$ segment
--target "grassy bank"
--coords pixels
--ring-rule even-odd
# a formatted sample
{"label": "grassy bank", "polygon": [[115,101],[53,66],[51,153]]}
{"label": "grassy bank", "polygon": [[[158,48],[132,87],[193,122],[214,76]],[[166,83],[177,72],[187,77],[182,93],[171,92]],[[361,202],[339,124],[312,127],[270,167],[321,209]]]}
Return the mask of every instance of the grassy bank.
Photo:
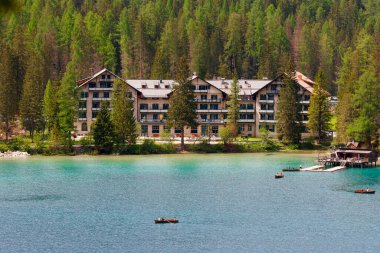
{"label": "grassy bank", "polygon": [[[326,147],[321,146],[317,146],[309,142],[302,143],[297,145],[285,145],[280,142],[269,141],[265,142],[259,141],[240,141],[225,145],[222,143],[210,144],[206,141],[192,144],[186,144],[186,151],[193,153],[243,153],[266,152],[289,151],[315,150],[326,149]],[[97,155],[102,153],[89,141],[84,141],[77,143],[71,148],[60,146],[53,146],[47,142],[39,141],[32,143],[25,138],[17,138],[7,143],[0,143],[0,152],[11,151],[22,151],[27,152],[32,155]],[[126,155],[166,154],[170,154],[181,153],[180,145],[169,142],[165,143],[158,143],[150,139],[145,139],[141,144],[129,145],[114,145],[113,154]]]}

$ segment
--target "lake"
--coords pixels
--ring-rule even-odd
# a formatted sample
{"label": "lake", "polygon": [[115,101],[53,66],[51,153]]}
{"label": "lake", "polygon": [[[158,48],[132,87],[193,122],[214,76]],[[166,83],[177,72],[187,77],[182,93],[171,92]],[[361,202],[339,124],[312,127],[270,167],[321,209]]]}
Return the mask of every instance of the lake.
{"label": "lake", "polygon": [[[284,179],[274,179],[274,174],[287,166],[314,165],[318,154],[300,154],[267,153],[263,154],[244,154],[164,155],[112,157],[34,157],[15,160],[9,159],[0,161],[0,252],[380,252],[380,168],[357,169],[351,168],[333,173],[293,172],[286,173]],[[179,224],[154,224],[153,220],[159,216],[179,218]],[[375,195],[353,194],[354,189],[367,187],[377,190]]]}

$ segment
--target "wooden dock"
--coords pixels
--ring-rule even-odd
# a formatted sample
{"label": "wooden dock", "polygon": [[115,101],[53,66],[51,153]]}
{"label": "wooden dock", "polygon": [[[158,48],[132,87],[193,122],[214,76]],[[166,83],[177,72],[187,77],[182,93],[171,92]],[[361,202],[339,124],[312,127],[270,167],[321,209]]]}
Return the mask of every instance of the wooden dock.
{"label": "wooden dock", "polygon": [[305,168],[299,170],[302,171],[311,171],[320,170],[325,167],[321,165],[316,165],[314,166],[309,167]]}

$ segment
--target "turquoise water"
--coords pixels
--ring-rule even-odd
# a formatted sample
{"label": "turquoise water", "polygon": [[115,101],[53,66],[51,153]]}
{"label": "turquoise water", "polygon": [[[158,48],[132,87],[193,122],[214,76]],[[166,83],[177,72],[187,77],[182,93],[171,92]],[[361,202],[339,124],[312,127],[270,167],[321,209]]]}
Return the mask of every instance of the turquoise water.
{"label": "turquoise water", "polygon": [[[333,173],[289,172],[284,179],[274,180],[274,174],[285,166],[313,165],[317,155],[293,154],[219,154],[215,155],[182,155],[160,156],[110,157],[29,158],[18,160],[0,160],[0,252],[380,252],[380,168],[362,169],[350,169]],[[159,216],[176,217],[181,221],[177,224],[154,224],[153,219]],[[368,186],[379,191],[374,195],[355,195],[352,190]]]}

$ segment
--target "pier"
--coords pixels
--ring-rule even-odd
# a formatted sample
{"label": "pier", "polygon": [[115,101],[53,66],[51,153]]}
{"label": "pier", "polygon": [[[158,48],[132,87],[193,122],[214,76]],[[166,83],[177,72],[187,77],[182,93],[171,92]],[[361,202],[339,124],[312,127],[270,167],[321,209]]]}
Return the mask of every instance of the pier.
{"label": "pier", "polygon": [[344,166],[338,166],[327,169],[323,169],[326,168],[322,165],[316,165],[314,166],[309,167],[302,169],[300,169],[300,171],[313,172],[333,172],[341,170],[347,168]]}
{"label": "pier", "polygon": [[321,165],[316,165],[314,166],[309,167],[305,168],[299,170],[302,171],[311,171],[320,170],[325,167]]}

